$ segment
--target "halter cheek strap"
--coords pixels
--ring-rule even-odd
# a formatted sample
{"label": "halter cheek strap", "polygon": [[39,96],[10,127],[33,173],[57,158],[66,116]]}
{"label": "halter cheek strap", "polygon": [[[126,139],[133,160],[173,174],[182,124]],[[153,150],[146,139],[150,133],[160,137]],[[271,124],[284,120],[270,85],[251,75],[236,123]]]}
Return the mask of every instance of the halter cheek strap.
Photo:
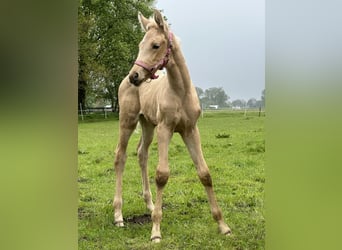
{"label": "halter cheek strap", "polygon": [[158,64],[159,66],[160,62],[154,66],[151,67],[146,64],[142,61],[137,60],[136,62],[135,60],[135,64],[143,68],[149,72],[151,73],[151,77],[149,78],[153,79],[157,79],[159,76],[160,75],[155,75],[155,73],[158,69]]}
{"label": "halter cheek strap", "polygon": [[167,64],[169,60],[169,56],[171,52],[172,44],[173,40],[173,36],[172,32],[169,32],[168,41],[169,42],[167,50],[165,56],[156,64],[152,66],[147,65],[147,64],[142,61],[138,60],[135,61],[135,64],[143,68],[149,72],[150,72],[151,76],[150,78],[152,79],[156,79],[160,76],[155,74],[158,70],[162,70]]}

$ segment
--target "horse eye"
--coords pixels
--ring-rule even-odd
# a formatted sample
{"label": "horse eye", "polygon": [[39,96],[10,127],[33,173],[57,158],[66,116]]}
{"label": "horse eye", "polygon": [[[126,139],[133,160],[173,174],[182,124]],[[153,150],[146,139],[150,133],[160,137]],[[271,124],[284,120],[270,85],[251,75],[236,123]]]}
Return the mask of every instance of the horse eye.
{"label": "horse eye", "polygon": [[153,44],[152,48],[155,49],[159,49],[160,45],[156,44]]}

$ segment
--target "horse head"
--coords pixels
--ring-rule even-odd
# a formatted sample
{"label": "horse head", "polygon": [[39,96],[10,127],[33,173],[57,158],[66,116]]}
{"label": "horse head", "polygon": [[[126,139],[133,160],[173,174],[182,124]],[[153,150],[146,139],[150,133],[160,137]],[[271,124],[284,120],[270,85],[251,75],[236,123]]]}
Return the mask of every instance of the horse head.
{"label": "horse head", "polygon": [[168,62],[171,51],[173,35],[169,30],[168,25],[159,11],[155,9],[153,18],[148,19],[144,17],[141,13],[138,14],[138,18],[143,30],[145,31],[145,35],[139,45],[139,51],[137,59],[134,64],[129,73],[129,78],[130,82],[136,86],[138,86],[143,82],[149,79],[155,79],[159,77],[155,73],[159,70],[163,69]]}

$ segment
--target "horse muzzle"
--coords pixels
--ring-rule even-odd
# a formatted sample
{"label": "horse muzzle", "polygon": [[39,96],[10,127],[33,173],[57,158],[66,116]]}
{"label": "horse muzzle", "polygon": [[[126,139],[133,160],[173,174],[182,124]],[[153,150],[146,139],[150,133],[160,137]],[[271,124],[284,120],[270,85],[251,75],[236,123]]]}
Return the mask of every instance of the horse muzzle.
{"label": "horse muzzle", "polygon": [[129,79],[130,83],[136,86],[140,86],[141,84],[142,83],[148,79],[148,75],[142,70],[141,70],[137,67],[133,67],[129,75]]}
{"label": "horse muzzle", "polygon": [[130,74],[129,77],[130,83],[136,86],[139,86],[141,83],[142,82],[139,78],[139,74],[138,72],[134,72]]}

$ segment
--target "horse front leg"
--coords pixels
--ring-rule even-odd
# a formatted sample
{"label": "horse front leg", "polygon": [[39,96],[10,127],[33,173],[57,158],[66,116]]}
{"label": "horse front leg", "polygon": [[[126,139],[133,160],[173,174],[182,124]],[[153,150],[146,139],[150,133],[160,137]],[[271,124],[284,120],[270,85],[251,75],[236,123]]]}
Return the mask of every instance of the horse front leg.
{"label": "horse front leg", "polygon": [[134,130],[134,127],[131,127],[127,128],[123,126],[120,126],[119,137],[119,141],[116,150],[114,165],[115,169],[116,177],[116,186],[114,198],[113,202],[114,212],[114,221],[115,225],[119,227],[123,227],[124,223],[122,213],[122,180],[124,168],[127,156],[126,153],[128,142],[131,135]]}
{"label": "horse front leg", "polygon": [[163,190],[168,180],[170,173],[168,162],[168,149],[169,143],[173,133],[171,129],[166,126],[162,124],[158,125],[157,129],[158,145],[159,161],[156,172],[156,177],[155,177],[157,188],[156,200],[154,209],[152,213],[152,223],[153,221],[151,236],[151,241],[156,243],[160,242],[161,238],[160,225],[162,218],[162,198]]}
{"label": "horse front leg", "polygon": [[182,134],[182,138],[187,147],[195,166],[196,166],[197,173],[201,182],[205,189],[207,194],[212,215],[214,219],[218,224],[220,232],[225,235],[231,235],[231,230],[224,221],[223,217],[222,212],[217,202],[213,188],[213,185],[209,169],[206,163],[202,152],[199,132],[197,126],[195,128]]}

